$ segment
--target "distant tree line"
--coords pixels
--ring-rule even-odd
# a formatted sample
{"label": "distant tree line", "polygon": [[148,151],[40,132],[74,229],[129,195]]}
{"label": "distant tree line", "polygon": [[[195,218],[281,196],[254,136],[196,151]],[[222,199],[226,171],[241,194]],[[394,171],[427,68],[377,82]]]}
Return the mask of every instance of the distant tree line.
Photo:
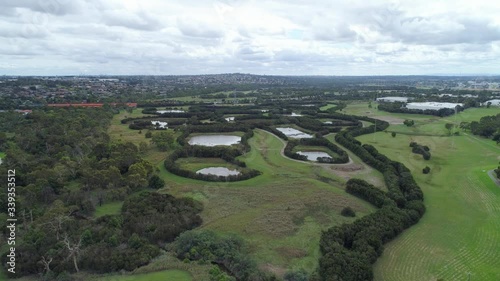
{"label": "distant tree line", "polygon": [[490,116],[486,116],[482,117],[479,121],[472,121],[469,126],[470,129],[473,134],[482,136],[487,138],[492,137],[498,143],[500,143],[500,114]]}

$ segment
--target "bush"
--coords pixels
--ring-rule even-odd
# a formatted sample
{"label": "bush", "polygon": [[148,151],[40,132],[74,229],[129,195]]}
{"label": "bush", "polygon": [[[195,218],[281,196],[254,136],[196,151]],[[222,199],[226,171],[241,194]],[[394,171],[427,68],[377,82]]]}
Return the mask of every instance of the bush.
{"label": "bush", "polygon": [[287,281],[308,281],[309,279],[308,273],[301,269],[302,270],[297,271],[287,272],[284,276],[284,280]]}
{"label": "bush", "polygon": [[430,171],[430,167],[426,166],[423,170],[423,172],[424,174],[428,174]]}
{"label": "bush", "polygon": [[345,217],[355,217],[356,215],[354,210],[348,206],[344,208],[343,208],[341,212],[341,215]]}
{"label": "bush", "polygon": [[148,183],[148,187],[154,189],[160,189],[164,187],[165,183],[165,181],[158,176],[157,175],[153,175],[149,180]]}

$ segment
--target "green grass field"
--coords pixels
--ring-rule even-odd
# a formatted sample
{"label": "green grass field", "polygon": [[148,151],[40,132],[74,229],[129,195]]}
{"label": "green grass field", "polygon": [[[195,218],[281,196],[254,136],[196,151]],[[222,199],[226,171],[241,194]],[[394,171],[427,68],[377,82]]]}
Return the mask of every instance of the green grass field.
{"label": "green grass field", "polygon": [[[336,168],[330,165],[314,165],[295,161],[282,156],[281,151],[285,145],[283,141],[265,131],[255,130],[255,136],[248,141],[252,148],[250,152],[240,157],[250,168],[262,171],[263,175],[242,182],[224,183],[213,183],[184,178],[171,174],[162,166],[166,153],[160,153],[154,147],[144,154],[145,159],[155,163],[160,170],[160,174],[166,182],[166,187],[163,191],[178,196],[187,196],[203,202],[205,207],[202,215],[204,222],[202,228],[214,230],[222,234],[235,233],[243,237],[248,244],[252,254],[262,269],[282,275],[288,270],[303,268],[310,272],[316,268],[319,255],[319,242],[321,231],[340,223],[354,220],[340,216],[340,210],[347,206],[352,207],[360,217],[375,210],[371,205],[348,194],[342,189],[347,178],[356,177],[364,178],[375,184],[383,182],[380,173],[366,166],[356,156],[350,156],[354,161],[353,166]],[[136,143],[143,139],[137,139],[136,131],[129,130],[127,125],[118,124],[123,115],[114,117],[111,133],[112,138]],[[194,169],[213,165],[212,161],[205,160],[201,161],[189,161],[181,164]]]}
{"label": "green grass field", "polygon": [[[387,245],[384,253],[375,265],[375,280],[391,281],[409,280],[467,280],[469,272],[471,280],[500,280],[500,188],[494,184],[485,172],[495,167],[500,159],[500,147],[492,141],[461,132],[461,136],[441,137],[423,135],[439,133],[448,135],[443,124],[477,120],[482,116],[498,113],[498,109],[469,109],[459,115],[444,118],[425,116],[417,116],[415,128],[411,128],[415,134],[409,135],[398,134],[395,138],[384,132],[362,136],[358,138],[361,142],[373,145],[383,153],[392,159],[404,163],[411,171],[424,193],[427,211],[422,220]],[[423,160],[421,156],[411,152],[409,141],[415,141],[430,147],[432,156],[429,161]],[[424,175],[421,171],[427,164],[431,169],[430,174]],[[402,118],[406,116],[384,113],[385,116]],[[400,125],[392,125],[387,129],[397,131]],[[355,112],[349,106],[346,111]]]}
{"label": "green grass field", "polygon": [[238,169],[239,168],[235,165],[225,161],[223,159],[217,158],[200,158],[190,157],[188,158],[181,158],[176,161],[176,163],[180,165],[181,168],[188,170],[194,171],[198,171],[198,170],[210,167],[225,167],[229,169],[234,170]]}
{"label": "green grass field", "polygon": [[96,217],[100,217],[106,215],[111,215],[118,214],[122,211],[121,210],[123,203],[124,202],[120,201],[118,202],[112,202],[104,204],[101,206],[97,206],[94,215]]}
{"label": "green grass field", "polygon": [[223,234],[230,233],[237,233],[246,240],[254,257],[262,268],[281,275],[287,270],[303,268],[309,271],[316,269],[319,253],[319,240],[321,232],[331,226],[353,220],[339,215],[341,209],[346,206],[350,206],[356,210],[359,217],[374,210],[369,204],[345,193],[343,189],[344,179],[335,175],[331,169],[298,162],[282,157],[280,153],[285,144],[280,139],[264,131],[256,130],[255,136],[249,140],[252,151],[240,158],[246,162],[248,167],[262,171],[263,175],[245,181],[230,183],[210,183],[183,178],[170,174],[160,165],[162,176],[166,180],[169,192],[178,196],[190,196],[204,203],[205,208],[202,214],[204,221],[203,228],[210,229]]}
{"label": "green grass field", "polygon": [[153,272],[149,273],[133,275],[115,275],[97,278],[90,280],[101,281],[191,281],[192,279],[191,275],[188,272],[179,270],[167,270],[165,271]]}

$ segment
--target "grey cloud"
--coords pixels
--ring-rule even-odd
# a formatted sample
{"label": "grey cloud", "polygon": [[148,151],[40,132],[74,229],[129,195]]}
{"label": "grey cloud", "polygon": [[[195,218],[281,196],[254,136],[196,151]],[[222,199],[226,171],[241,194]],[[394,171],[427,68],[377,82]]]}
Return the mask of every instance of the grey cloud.
{"label": "grey cloud", "polygon": [[125,10],[114,10],[110,11],[104,11],[102,18],[104,23],[109,26],[118,26],[133,29],[147,31],[156,31],[162,29],[163,27],[162,23],[157,19],[143,11],[132,13]]}
{"label": "grey cloud", "polygon": [[179,29],[183,35],[192,37],[211,38],[220,38],[224,36],[224,31],[213,26],[210,26],[210,24],[206,24],[199,22],[195,19],[181,19],[177,21],[178,30]]}
{"label": "grey cloud", "polygon": [[79,0],[8,0],[6,1],[2,1],[2,8],[24,8],[29,9],[33,11],[56,15],[63,15],[77,13],[81,8],[81,4]]}
{"label": "grey cloud", "polygon": [[271,56],[256,48],[257,47],[247,46],[243,46],[236,52],[236,56],[242,60],[247,61],[269,61],[271,58]]}

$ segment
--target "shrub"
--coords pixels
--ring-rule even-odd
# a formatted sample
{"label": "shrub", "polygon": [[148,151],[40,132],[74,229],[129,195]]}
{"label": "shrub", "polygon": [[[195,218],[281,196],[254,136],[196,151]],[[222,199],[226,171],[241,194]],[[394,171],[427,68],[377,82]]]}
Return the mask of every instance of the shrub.
{"label": "shrub", "polygon": [[348,206],[344,208],[343,208],[341,212],[341,215],[345,217],[355,217],[356,215],[354,210]]}
{"label": "shrub", "polygon": [[423,170],[423,172],[424,174],[428,174],[430,171],[430,167],[426,166]]}

